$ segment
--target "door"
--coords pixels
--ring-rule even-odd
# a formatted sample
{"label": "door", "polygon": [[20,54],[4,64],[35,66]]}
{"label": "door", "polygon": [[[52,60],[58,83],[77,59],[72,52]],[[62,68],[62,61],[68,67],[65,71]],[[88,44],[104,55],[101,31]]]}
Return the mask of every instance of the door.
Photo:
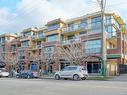
{"label": "door", "polygon": [[69,68],[67,67],[65,67],[62,71],[61,69],[60,76],[60,77],[64,78],[68,78],[70,76],[69,72]]}

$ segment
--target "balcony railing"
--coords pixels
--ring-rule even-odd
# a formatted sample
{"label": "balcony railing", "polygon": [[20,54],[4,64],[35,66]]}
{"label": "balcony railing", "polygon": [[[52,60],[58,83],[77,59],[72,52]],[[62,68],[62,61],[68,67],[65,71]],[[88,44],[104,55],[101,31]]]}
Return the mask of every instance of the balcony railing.
{"label": "balcony railing", "polygon": [[36,48],[41,48],[41,45],[36,45]]}
{"label": "balcony railing", "polygon": [[81,41],[80,38],[78,38],[74,39],[66,40],[62,41],[62,45],[66,45],[74,43],[79,43]]}
{"label": "balcony railing", "polygon": [[87,26],[80,26],[80,24],[76,24],[72,27],[67,27],[63,28],[63,31],[66,32],[71,32],[79,30],[83,30],[81,29],[86,30],[88,29]]}
{"label": "balcony railing", "polygon": [[101,48],[92,48],[90,49],[85,49],[84,53],[87,54],[97,54],[101,53]]}
{"label": "balcony railing", "polygon": [[42,39],[46,37],[43,35],[35,35],[31,37],[34,39]]}

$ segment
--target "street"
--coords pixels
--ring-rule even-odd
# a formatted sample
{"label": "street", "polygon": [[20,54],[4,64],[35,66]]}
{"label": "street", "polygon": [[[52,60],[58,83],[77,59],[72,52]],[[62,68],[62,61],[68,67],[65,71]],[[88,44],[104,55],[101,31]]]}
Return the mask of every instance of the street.
{"label": "street", "polygon": [[127,82],[125,81],[100,81],[90,80],[80,81],[66,80],[62,80],[44,79],[17,79],[1,78],[0,81],[0,94],[3,95],[127,95]]}

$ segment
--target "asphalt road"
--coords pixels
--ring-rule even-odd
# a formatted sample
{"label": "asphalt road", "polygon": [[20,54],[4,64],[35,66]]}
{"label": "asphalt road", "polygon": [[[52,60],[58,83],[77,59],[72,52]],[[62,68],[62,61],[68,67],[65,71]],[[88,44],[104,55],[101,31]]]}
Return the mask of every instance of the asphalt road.
{"label": "asphalt road", "polygon": [[63,80],[44,79],[11,79],[1,78],[0,81],[0,95],[127,95],[127,82],[125,81],[95,81],[89,80],[81,81]]}

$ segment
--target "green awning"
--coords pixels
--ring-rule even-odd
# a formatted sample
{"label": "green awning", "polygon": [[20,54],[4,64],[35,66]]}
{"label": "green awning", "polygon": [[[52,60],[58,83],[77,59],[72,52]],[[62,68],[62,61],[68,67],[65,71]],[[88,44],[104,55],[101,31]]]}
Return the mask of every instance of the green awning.
{"label": "green awning", "polygon": [[111,59],[111,58],[115,59],[116,58],[120,58],[122,56],[119,54],[109,54],[108,53],[107,58]]}

